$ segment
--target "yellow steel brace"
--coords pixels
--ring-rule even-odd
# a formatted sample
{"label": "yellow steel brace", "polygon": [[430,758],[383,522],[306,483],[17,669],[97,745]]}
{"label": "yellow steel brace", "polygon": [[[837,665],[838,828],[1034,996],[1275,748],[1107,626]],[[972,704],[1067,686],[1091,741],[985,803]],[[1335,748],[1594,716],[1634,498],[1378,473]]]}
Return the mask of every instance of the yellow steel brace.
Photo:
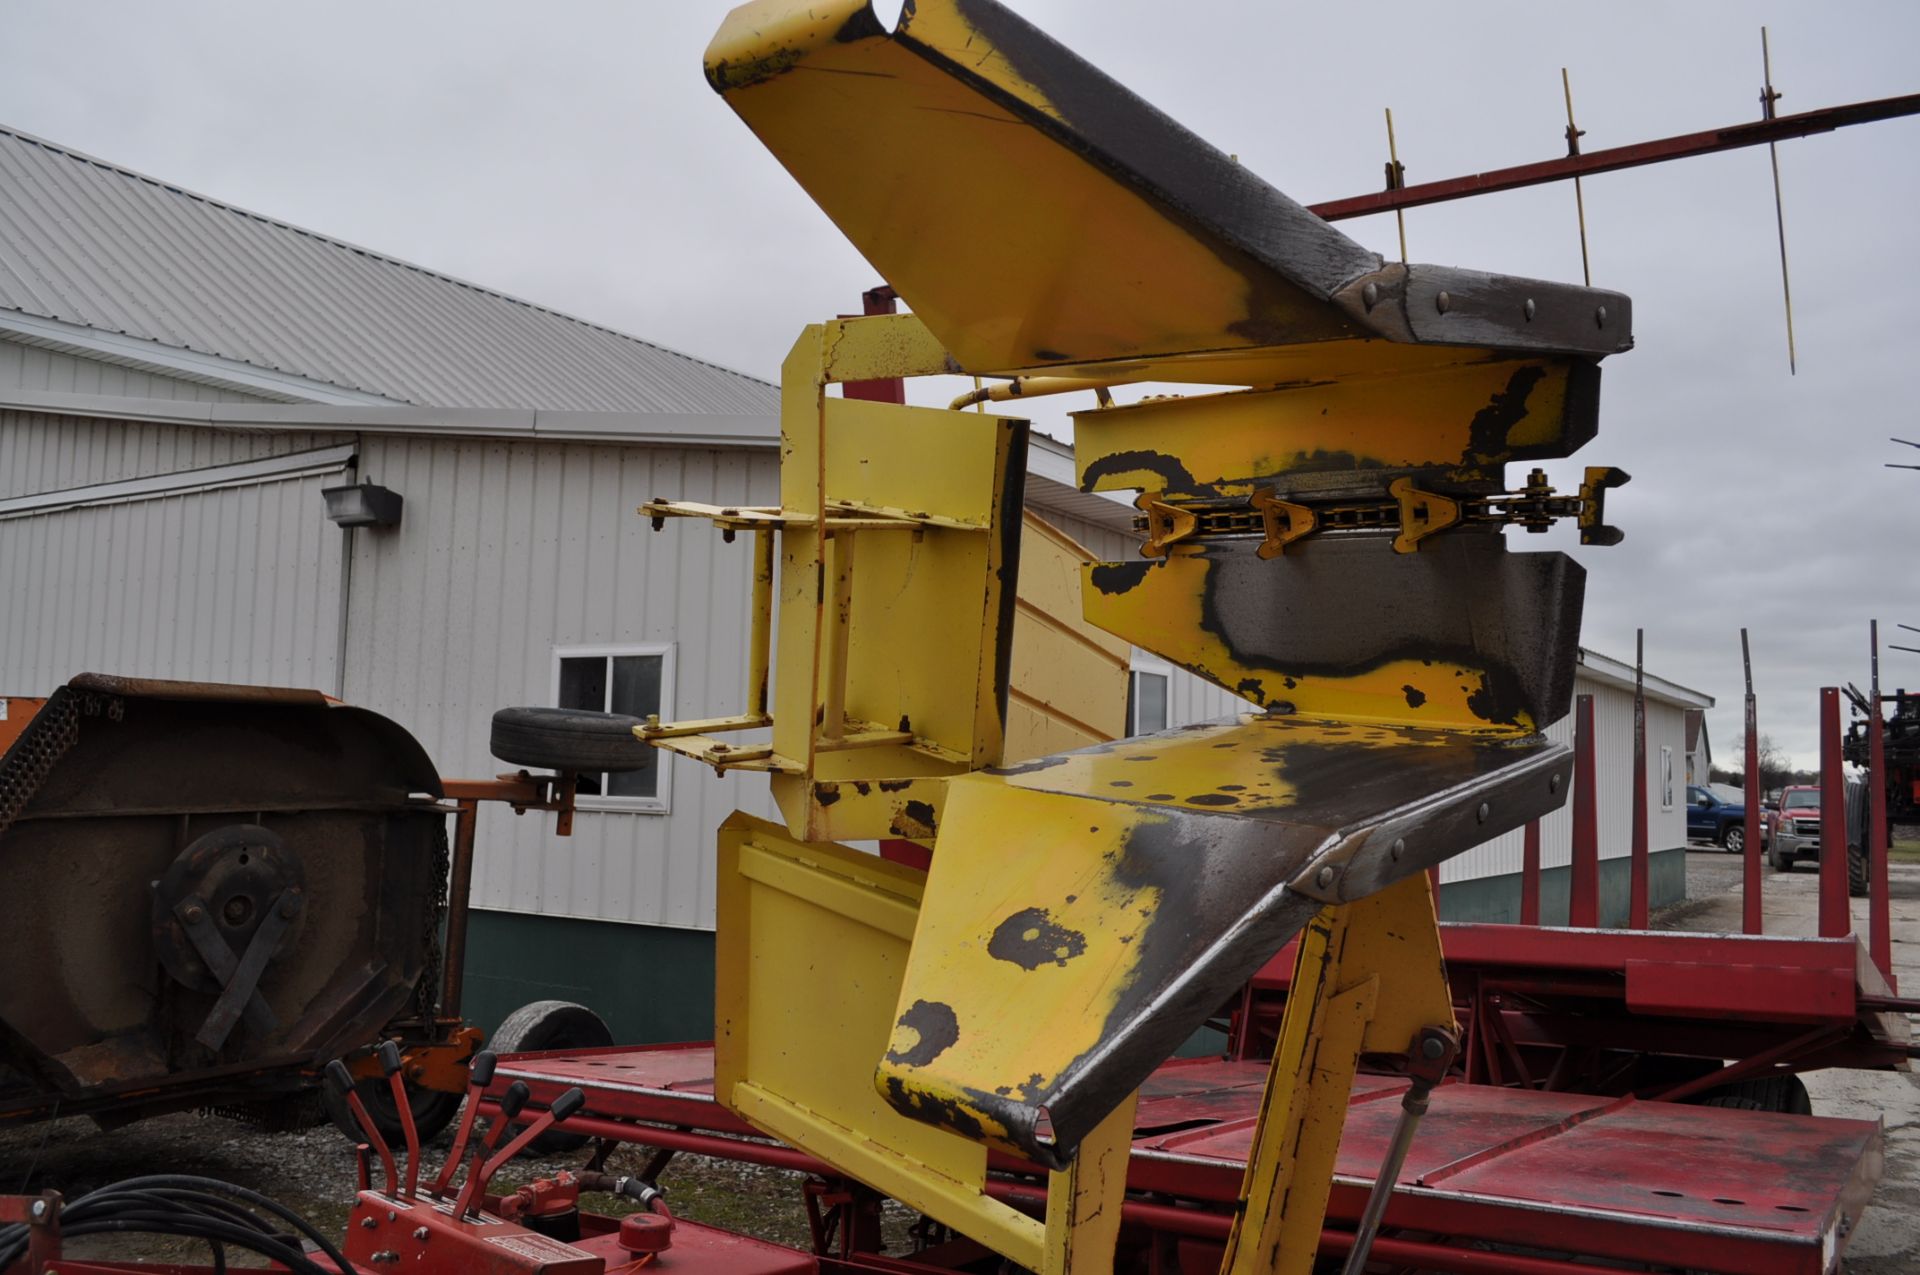
{"label": "yellow steel brace", "polygon": [[1354,1075],[1362,1052],[1403,1052],[1422,1027],[1453,1024],[1428,877],[1420,873],[1358,903],[1321,911],[1304,931],[1241,1193],[1241,1205],[1228,1241],[1221,1275],[1306,1275],[1314,1265]]}

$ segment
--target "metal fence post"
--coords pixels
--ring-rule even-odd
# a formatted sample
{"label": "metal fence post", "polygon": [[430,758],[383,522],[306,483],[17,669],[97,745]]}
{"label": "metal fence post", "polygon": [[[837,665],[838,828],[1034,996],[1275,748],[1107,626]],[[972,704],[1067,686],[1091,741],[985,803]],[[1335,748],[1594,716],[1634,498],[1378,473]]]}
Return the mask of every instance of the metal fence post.
{"label": "metal fence post", "polygon": [[1841,720],[1838,688],[1826,687],[1820,691],[1820,781],[1821,797],[1819,932],[1822,937],[1841,937],[1851,932],[1851,915],[1848,894],[1847,833],[1841,742]]}

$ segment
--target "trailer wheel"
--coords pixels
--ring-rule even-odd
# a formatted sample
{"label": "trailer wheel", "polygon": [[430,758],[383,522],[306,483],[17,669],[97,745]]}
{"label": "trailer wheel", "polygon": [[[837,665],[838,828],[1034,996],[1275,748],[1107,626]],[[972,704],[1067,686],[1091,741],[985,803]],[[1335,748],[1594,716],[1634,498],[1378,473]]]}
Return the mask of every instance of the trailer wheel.
{"label": "trailer wheel", "polygon": [[634,737],[633,729],[643,724],[640,718],[625,715],[547,707],[507,707],[494,712],[489,751],[501,760],[528,767],[577,772],[622,772],[642,769],[651,762],[654,750]]}
{"label": "trailer wheel", "polygon": [[1745,1110],[1802,1115],[1812,1115],[1810,1097],[1805,1085],[1797,1075],[1767,1077],[1735,1083],[1710,1090],[1697,1100],[1697,1105]]}
{"label": "trailer wheel", "polygon": [[1869,893],[1869,880],[1868,859],[1863,847],[1849,844],[1847,848],[1847,859],[1849,894],[1853,897],[1867,897]]}
{"label": "trailer wheel", "polygon": [[[409,1104],[420,1142],[424,1146],[445,1129],[460,1108],[463,1095],[409,1087]],[[356,1082],[354,1089],[382,1137],[391,1145],[399,1145],[404,1135],[389,1083],[383,1079],[367,1079]],[[323,1108],[333,1124],[353,1142],[360,1143],[365,1137],[344,1098],[335,1093],[330,1085],[323,1084],[319,1091]]]}
{"label": "trailer wheel", "polygon": [[[521,1007],[504,1019],[487,1046],[498,1055],[556,1050],[603,1047],[614,1044],[611,1031],[597,1013],[584,1006],[560,1000],[540,1000]],[[531,1144],[528,1152],[544,1155],[574,1151],[586,1145],[588,1137],[555,1130],[542,1135]]]}

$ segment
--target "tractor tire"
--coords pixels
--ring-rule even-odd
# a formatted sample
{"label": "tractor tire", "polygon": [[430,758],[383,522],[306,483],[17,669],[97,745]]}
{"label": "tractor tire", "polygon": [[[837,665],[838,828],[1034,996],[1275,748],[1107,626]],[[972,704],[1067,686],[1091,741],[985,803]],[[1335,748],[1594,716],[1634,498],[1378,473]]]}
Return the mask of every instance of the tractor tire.
{"label": "tractor tire", "polygon": [[[600,1016],[582,1005],[558,1000],[541,1000],[522,1006],[503,1020],[486,1047],[498,1055],[555,1050],[604,1047],[614,1044],[610,1030]],[[587,1145],[588,1137],[554,1130],[534,1140],[527,1152],[542,1155],[570,1152]]]}
{"label": "tractor tire", "polygon": [[1730,823],[1721,833],[1717,841],[1724,851],[1738,854],[1744,852],[1745,836],[1744,824]]}
{"label": "tractor tire", "polygon": [[[425,1146],[451,1122],[461,1106],[463,1095],[409,1086],[409,1104],[420,1143]],[[354,1089],[383,1139],[398,1150],[404,1143],[404,1133],[389,1083],[383,1079],[364,1079],[356,1082]],[[335,1093],[331,1086],[322,1084],[319,1091],[323,1109],[334,1126],[356,1144],[366,1139],[344,1097]]]}
{"label": "tractor tire", "polygon": [[1693,1100],[1694,1105],[1800,1115],[1812,1115],[1810,1097],[1805,1085],[1797,1075],[1767,1077],[1735,1083],[1711,1090]]}
{"label": "tractor tire", "polygon": [[1862,846],[1848,845],[1847,850],[1847,870],[1850,897],[1863,898],[1869,896],[1870,886],[1868,856]]}
{"label": "tractor tire", "polygon": [[497,759],[523,766],[567,772],[624,772],[642,769],[652,759],[652,748],[635,737],[632,730],[643,724],[640,718],[592,711],[542,707],[507,707],[494,712],[489,749]]}

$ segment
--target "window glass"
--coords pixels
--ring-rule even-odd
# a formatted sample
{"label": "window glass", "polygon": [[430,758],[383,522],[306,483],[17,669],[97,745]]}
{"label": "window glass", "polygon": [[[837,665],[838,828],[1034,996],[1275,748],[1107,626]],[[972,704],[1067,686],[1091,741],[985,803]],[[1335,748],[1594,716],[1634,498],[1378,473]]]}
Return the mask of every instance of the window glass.
{"label": "window glass", "polygon": [[1132,678],[1131,695],[1131,734],[1148,734],[1166,729],[1168,724],[1168,690],[1169,678],[1165,675],[1135,670]]}
{"label": "window glass", "polygon": [[1784,809],[1800,809],[1804,808],[1817,809],[1819,805],[1819,795],[1817,791],[1803,789],[1786,793]]}
{"label": "window glass", "polygon": [[[665,657],[660,654],[620,654],[564,655],[559,660],[557,706],[596,712],[609,712],[643,718],[661,712]],[[639,770],[608,774],[583,772],[578,779],[578,794],[585,797],[606,796],[649,799],[659,797],[659,752],[648,747]]]}
{"label": "window glass", "polygon": [[[660,711],[663,658],[658,655],[611,656],[612,675],[609,711],[643,719]],[[638,770],[608,774],[607,795],[649,797],[656,796],[658,785],[657,768],[659,751],[648,747],[646,765]]]}

